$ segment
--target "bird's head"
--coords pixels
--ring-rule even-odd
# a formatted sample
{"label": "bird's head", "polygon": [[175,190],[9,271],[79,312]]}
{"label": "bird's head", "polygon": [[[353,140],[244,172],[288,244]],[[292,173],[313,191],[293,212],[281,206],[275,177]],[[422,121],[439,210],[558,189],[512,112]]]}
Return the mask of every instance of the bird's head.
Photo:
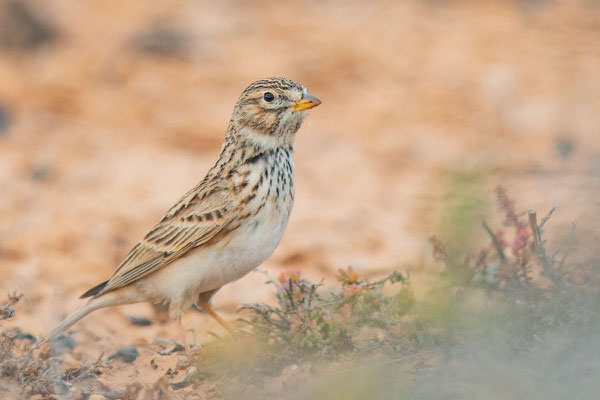
{"label": "bird's head", "polygon": [[257,144],[268,147],[292,144],[295,135],[304,119],[307,110],[320,105],[321,101],[308,93],[303,86],[291,80],[284,78],[269,78],[256,81],[244,90],[235,106],[231,122],[232,127],[243,139],[248,139]]}

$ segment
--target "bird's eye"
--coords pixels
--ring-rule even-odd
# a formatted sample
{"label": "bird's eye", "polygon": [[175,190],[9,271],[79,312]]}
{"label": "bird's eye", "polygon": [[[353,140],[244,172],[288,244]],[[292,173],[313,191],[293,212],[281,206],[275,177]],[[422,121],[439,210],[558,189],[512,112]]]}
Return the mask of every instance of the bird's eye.
{"label": "bird's eye", "polygon": [[275,98],[274,94],[270,92],[266,92],[263,97],[265,101],[270,102],[272,102]]}

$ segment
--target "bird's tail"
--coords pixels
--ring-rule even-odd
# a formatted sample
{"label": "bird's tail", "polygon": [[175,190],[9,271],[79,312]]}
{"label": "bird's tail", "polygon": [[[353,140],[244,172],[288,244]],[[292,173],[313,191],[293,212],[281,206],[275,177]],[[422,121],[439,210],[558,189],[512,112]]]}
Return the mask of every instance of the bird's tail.
{"label": "bird's tail", "polygon": [[93,299],[87,304],[76,311],[63,320],[58,326],[51,331],[48,337],[51,340],[57,337],[66,330],[72,326],[84,317],[93,311],[110,305],[111,304],[106,304],[106,300],[103,296],[99,298]]}
{"label": "bird's tail", "polygon": [[52,330],[47,338],[49,340],[55,339],[57,337],[91,312],[104,307],[113,306],[137,302],[136,299],[132,299],[127,296],[120,295],[116,292],[111,292],[100,297],[91,299],[87,304],[76,311],[63,320],[56,328]]}

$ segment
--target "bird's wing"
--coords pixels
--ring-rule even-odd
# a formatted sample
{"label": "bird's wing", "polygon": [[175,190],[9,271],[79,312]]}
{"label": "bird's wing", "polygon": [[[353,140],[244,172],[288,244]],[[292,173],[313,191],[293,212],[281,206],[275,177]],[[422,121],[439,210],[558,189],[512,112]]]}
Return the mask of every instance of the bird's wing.
{"label": "bird's wing", "polygon": [[158,270],[184,255],[195,247],[201,246],[213,240],[217,240],[235,228],[233,223],[236,219],[236,200],[228,195],[228,190],[218,185],[207,186],[202,184],[181,198],[176,205],[172,207],[160,223],[155,226],[129,253],[120,264],[115,272],[96,297],[136,281]]}

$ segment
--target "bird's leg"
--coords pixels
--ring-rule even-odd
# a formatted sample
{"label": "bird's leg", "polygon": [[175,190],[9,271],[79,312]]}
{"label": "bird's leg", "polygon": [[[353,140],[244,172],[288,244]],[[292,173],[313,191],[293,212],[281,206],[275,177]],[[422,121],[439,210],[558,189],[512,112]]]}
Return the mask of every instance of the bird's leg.
{"label": "bird's leg", "polygon": [[191,350],[187,341],[186,334],[182,324],[181,318],[177,318],[176,320],[175,318],[175,325],[177,329],[178,333],[180,337],[185,350],[188,357],[191,358],[192,356]]}
{"label": "bird's leg", "polygon": [[197,303],[197,305],[201,310],[214,319],[224,328],[232,335],[233,335],[234,331],[230,324],[229,324],[214,312],[210,304],[207,302],[200,299]]}

